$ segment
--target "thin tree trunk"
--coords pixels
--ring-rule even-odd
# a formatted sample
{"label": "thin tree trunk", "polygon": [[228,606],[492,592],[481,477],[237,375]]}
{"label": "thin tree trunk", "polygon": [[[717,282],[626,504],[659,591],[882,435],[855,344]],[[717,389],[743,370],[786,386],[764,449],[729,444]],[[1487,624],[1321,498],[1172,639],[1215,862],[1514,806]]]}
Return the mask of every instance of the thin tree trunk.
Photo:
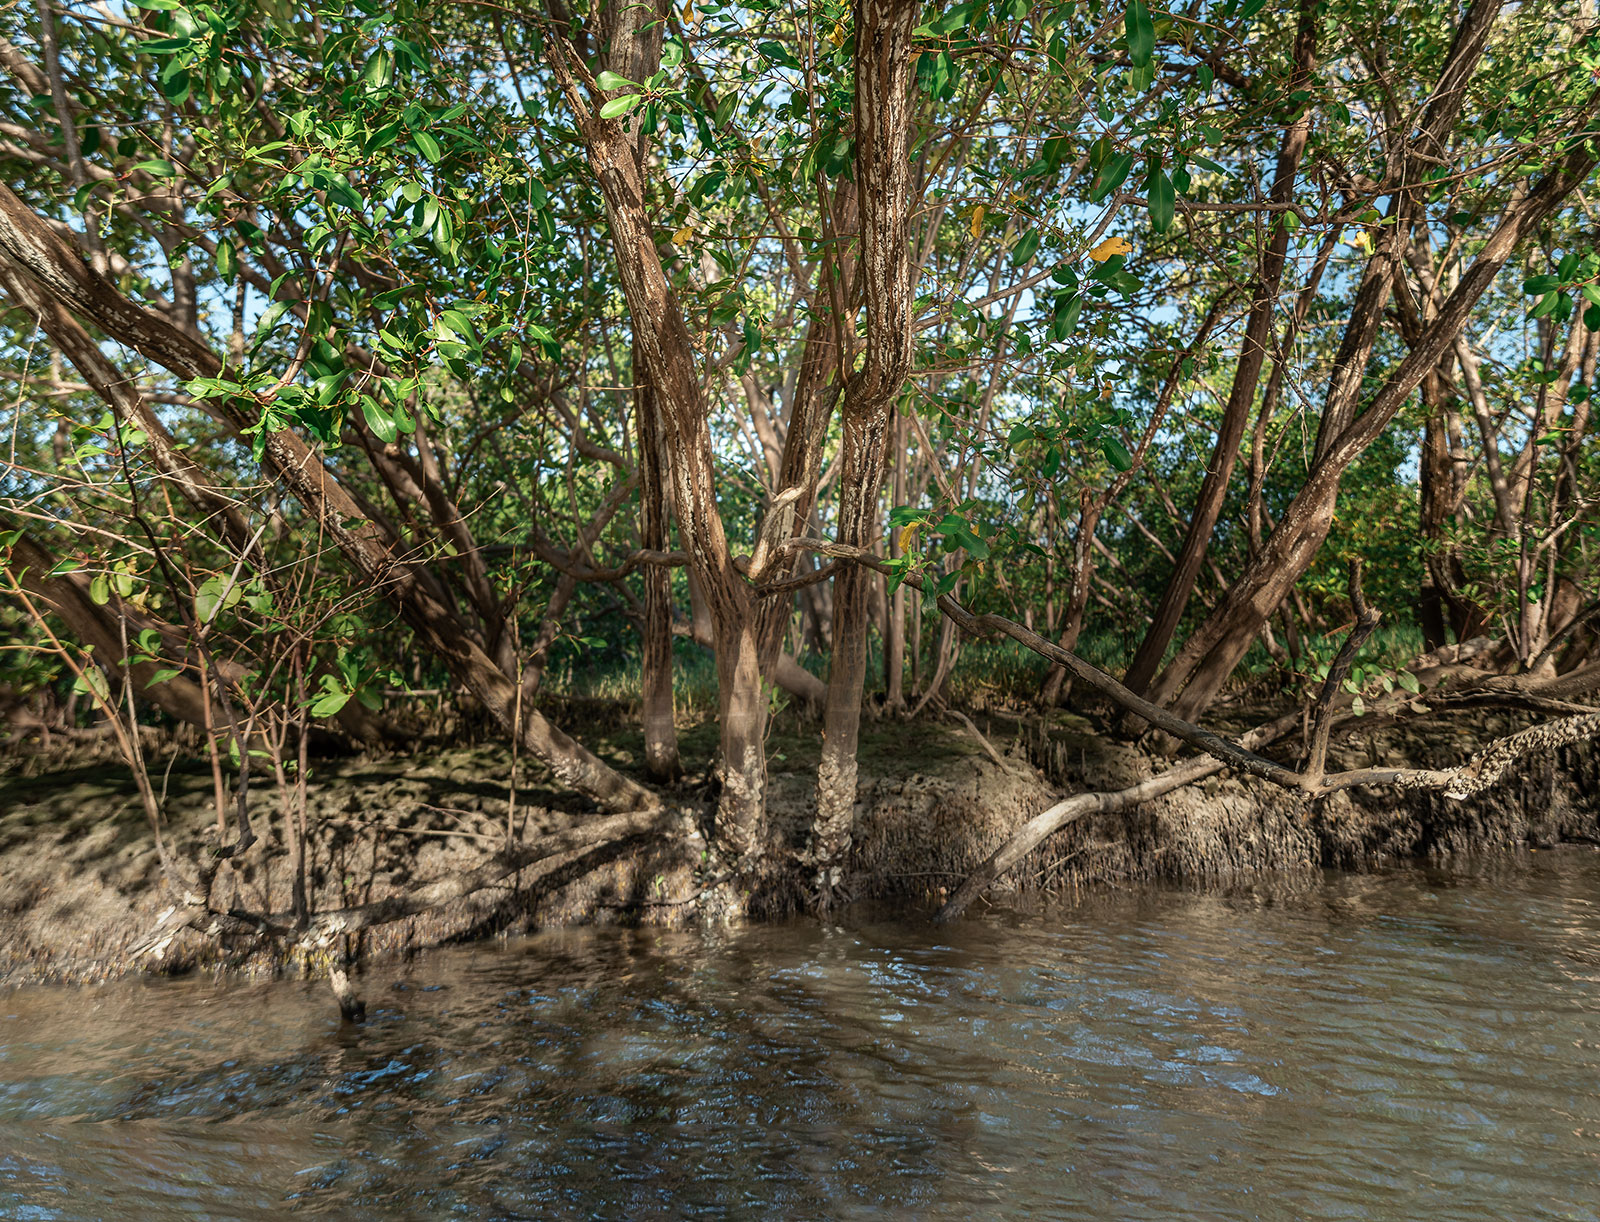
{"label": "thin tree trunk", "polygon": [[[905,586],[901,583],[889,598],[888,620],[885,647],[885,704],[890,713],[901,712],[905,707],[904,684],[907,597]],[[907,430],[897,412],[894,429],[894,469],[892,487],[893,506],[897,508],[906,504],[906,464]],[[897,532],[890,531],[889,552],[891,558],[898,559],[903,553]]]}
{"label": "thin tree trunk", "polygon": [[[1225,501],[1275,325],[1275,311],[1291,233],[1282,217],[1274,223],[1270,239],[1261,256],[1241,349],[1221,425],[1175,566],[1145,636],[1128,669],[1125,683],[1134,693],[1145,694],[1164,657],[1191,598]],[[1298,169],[1309,137],[1309,107],[1284,131],[1270,199],[1281,206],[1292,201]],[[1318,7],[1314,0],[1302,0],[1294,49],[1295,69],[1289,90],[1305,90],[1315,63]]]}

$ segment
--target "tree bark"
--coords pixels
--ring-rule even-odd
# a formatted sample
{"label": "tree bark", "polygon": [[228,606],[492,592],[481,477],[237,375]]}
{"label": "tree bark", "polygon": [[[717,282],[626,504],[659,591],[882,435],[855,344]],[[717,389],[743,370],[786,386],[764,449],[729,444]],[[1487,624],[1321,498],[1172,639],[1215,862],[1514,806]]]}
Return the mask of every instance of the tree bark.
{"label": "tree bark", "polygon": [[[920,7],[909,0],[854,0],[856,172],[861,218],[860,260],[866,311],[865,353],[862,368],[848,383],[844,397],[836,535],[841,543],[869,547],[881,530],[880,505],[892,405],[910,369],[913,339],[909,215],[911,210],[909,157],[911,42]],[[849,846],[856,794],[857,750],[873,574],[858,566],[846,566],[835,576],[833,642],[810,858],[817,867],[818,904],[825,909],[835,901],[842,859]]]}
{"label": "tree bark", "polygon": [[[643,572],[644,589],[641,652],[641,713],[646,771],[655,781],[670,781],[682,774],[674,714],[672,639],[671,572],[665,566],[647,565]],[[665,550],[667,545],[665,459],[662,452],[661,429],[655,397],[634,344],[634,414],[638,455],[641,547],[647,550]]]}
{"label": "tree bark", "polygon": [[1369,407],[1322,447],[1311,473],[1262,549],[1201,627],[1193,634],[1152,691],[1151,699],[1191,722],[1206,709],[1266,621],[1314,559],[1329,530],[1342,473],[1387,426],[1413,390],[1450,349],[1473,308],[1520,243],[1593,170],[1594,158],[1580,146],[1571,151],[1532,191],[1511,206],[1469,270],[1427,325],[1422,338],[1384,383]]}
{"label": "tree bark", "polygon": [[[891,713],[902,712],[905,706],[904,675],[906,656],[906,622],[907,600],[905,587],[901,583],[889,597],[885,649],[885,705]],[[894,464],[892,500],[895,508],[905,505],[907,492],[906,470],[907,452],[906,430],[897,413],[894,428]],[[892,558],[900,558],[902,551],[897,532],[890,532],[889,553]]]}
{"label": "tree bark", "polygon": [[[1144,695],[1159,668],[1191,598],[1227,494],[1275,326],[1275,314],[1291,231],[1280,215],[1261,256],[1238,361],[1218,436],[1175,565],[1145,636],[1133,659],[1125,680],[1129,689]],[[1270,199],[1281,206],[1292,202],[1296,176],[1309,139],[1309,105],[1283,133]],[[1288,91],[1305,90],[1314,70],[1319,6],[1312,0],[1302,0],[1294,48],[1295,69]]]}

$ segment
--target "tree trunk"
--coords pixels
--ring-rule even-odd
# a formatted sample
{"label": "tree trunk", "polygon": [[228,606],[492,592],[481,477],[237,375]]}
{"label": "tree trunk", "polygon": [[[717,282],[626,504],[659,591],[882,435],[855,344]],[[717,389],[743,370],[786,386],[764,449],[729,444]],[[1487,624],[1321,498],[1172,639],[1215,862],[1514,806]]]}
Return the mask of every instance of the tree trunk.
{"label": "tree trunk", "polygon": [[[1242,345],[1221,425],[1177,560],[1144,639],[1130,664],[1124,684],[1137,694],[1145,694],[1164,657],[1186,609],[1203,566],[1211,537],[1223,508],[1273,332],[1276,307],[1290,236],[1288,226],[1279,218],[1261,256]],[[1281,206],[1293,200],[1296,175],[1309,138],[1308,108],[1284,131],[1270,199]],[[1318,6],[1311,0],[1302,0],[1294,49],[1295,67],[1289,90],[1305,90],[1315,63]],[[1081,617],[1082,596],[1073,591]]]}
{"label": "tree trunk", "polygon": [[[672,643],[671,571],[662,565],[646,565],[643,571],[644,592],[641,649],[641,712],[646,772],[657,781],[674,781],[682,772],[675,726]],[[666,550],[667,538],[667,497],[660,423],[655,399],[635,343],[633,369],[640,498],[640,545],[647,550]]]}
{"label": "tree trunk", "polygon": [[1593,168],[1594,159],[1580,147],[1567,155],[1559,167],[1510,208],[1472,266],[1429,323],[1421,339],[1378,392],[1371,404],[1323,447],[1309,477],[1258,555],[1180,652],[1150,695],[1153,703],[1168,705],[1178,716],[1193,722],[1206,709],[1268,618],[1313,561],[1331,525],[1336,497],[1344,470],[1377,438],[1419,383],[1452,347],[1471,311],[1525,235],[1551,213]]}
{"label": "tree trunk", "polygon": [[[856,170],[861,218],[860,258],[866,311],[865,350],[862,367],[845,388],[836,539],[849,546],[871,547],[880,528],[879,508],[892,405],[909,370],[914,345],[908,220],[911,208],[908,148],[912,31],[921,7],[910,0],[854,0],[855,39]],[[865,667],[870,574],[862,566],[848,565],[839,570],[834,582],[833,645],[810,857],[817,866],[818,905],[826,910],[835,901],[842,860],[849,846],[856,793],[856,755]]]}
{"label": "tree trunk", "polygon": [[[885,704],[890,713],[898,713],[905,708],[904,683],[907,599],[905,586],[901,583],[889,598],[885,652]],[[892,499],[895,508],[906,504],[906,428],[897,413],[894,430],[894,466]],[[889,541],[889,553],[892,559],[903,555],[897,532],[891,531]]]}

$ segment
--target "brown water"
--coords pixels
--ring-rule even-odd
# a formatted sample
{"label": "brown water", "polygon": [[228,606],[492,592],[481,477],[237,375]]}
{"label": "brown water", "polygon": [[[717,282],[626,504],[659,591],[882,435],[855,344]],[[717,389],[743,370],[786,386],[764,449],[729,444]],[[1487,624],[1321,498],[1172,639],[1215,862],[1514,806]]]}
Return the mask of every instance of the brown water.
{"label": "brown water", "polygon": [[798,923],[719,936],[582,930],[432,954],[412,965],[380,968],[362,982],[375,1015],[363,1029],[340,1028],[325,985],[184,980],[0,993],[0,1217],[11,1219],[277,1218],[293,1212],[342,1218],[721,1218],[1600,1219],[1600,854],[1572,850],[1452,875],[1420,871],[1259,884],[1227,896],[1137,891],[1030,915],[993,912],[948,929],[862,918],[837,929]]}

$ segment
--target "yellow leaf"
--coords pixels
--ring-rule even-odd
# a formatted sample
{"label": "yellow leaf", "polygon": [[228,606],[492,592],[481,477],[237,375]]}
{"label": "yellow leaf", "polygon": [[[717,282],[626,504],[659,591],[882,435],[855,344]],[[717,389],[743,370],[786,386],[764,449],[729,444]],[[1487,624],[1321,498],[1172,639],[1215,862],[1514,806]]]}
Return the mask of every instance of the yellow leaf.
{"label": "yellow leaf", "polygon": [[1097,262],[1104,262],[1114,256],[1129,253],[1132,249],[1131,244],[1124,238],[1120,236],[1114,236],[1103,241],[1087,253],[1088,257]]}
{"label": "yellow leaf", "polygon": [[694,237],[694,233],[691,227],[686,226],[675,232],[672,238],[672,244],[679,247],[683,246],[692,241]]}
{"label": "yellow leaf", "polygon": [[829,36],[831,40],[836,47],[842,47],[846,39],[846,33],[842,22],[836,23]]}
{"label": "yellow leaf", "polygon": [[898,548],[903,553],[908,552],[914,542],[914,538],[917,527],[917,523],[911,523],[902,528],[898,537]]}
{"label": "yellow leaf", "polygon": [[979,204],[972,209],[970,227],[971,236],[975,240],[980,237],[986,213],[986,206]]}
{"label": "yellow leaf", "polygon": [[1373,240],[1371,234],[1365,230],[1360,230],[1350,240],[1350,245],[1365,254],[1371,254],[1373,250]]}

